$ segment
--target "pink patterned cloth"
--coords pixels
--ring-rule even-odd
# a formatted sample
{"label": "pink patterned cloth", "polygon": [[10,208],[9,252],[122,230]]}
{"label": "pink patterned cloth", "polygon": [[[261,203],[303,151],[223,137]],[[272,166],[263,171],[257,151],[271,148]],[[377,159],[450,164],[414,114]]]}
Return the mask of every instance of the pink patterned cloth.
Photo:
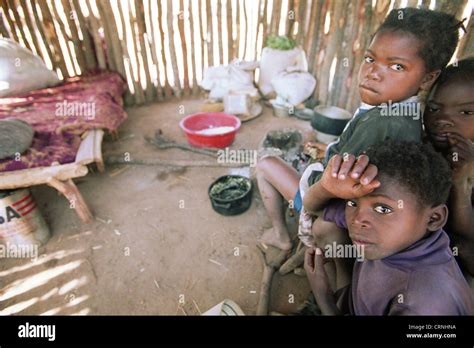
{"label": "pink patterned cloth", "polygon": [[32,146],[21,157],[19,161],[12,159],[0,160],[0,172],[12,171],[30,168],[49,166],[56,162],[62,164],[74,162],[81,140],[81,136],[85,131],[93,129],[107,129],[114,132],[125,119],[127,115],[123,108],[122,95],[126,87],[124,80],[116,72],[98,71],[87,75],[69,78],[59,85],[54,87],[37,90],[21,95],[4,98],[0,98],[0,119],[17,118],[26,122],[34,128],[35,132]]}

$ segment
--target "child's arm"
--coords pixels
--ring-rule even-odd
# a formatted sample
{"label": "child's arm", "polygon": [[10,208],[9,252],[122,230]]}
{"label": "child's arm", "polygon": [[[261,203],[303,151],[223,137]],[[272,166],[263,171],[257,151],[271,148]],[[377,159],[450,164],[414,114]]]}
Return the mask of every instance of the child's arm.
{"label": "child's arm", "polygon": [[366,155],[362,155],[357,158],[353,155],[348,155],[343,158],[339,155],[334,155],[330,160],[320,180],[309,188],[304,197],[303,202],[306,211],[314,215],[324,207],[330,199],[335,198],[349,199],[363,196],[371,192],[379,186],[380,182],[375,179],[377,172],[377,168],[373,165],[369,164],[369,159]]}
{"label": "child's arm", "polygon": [[311,289],[315,297],[317,303],[320,308],[323,315],[340,315],[342,314],[336,304],[336,300],[329,284],[329,280],[324,268],[324,257],[320,248],[306,248],[304,267],[306,271]]}

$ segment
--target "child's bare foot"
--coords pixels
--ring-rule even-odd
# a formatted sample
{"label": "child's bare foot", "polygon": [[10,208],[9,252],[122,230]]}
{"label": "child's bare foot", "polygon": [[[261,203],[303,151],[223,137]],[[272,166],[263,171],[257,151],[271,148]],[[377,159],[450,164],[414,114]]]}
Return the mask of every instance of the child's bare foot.
{"label": "child's bare foot", "polygon": [[272,246],[282,250],[290,250],[292,247],[292,243],[287,234],[279,233],[273,228],[272,228],[265,230],[261,237],[257,240],[260,242],[270,246]]}

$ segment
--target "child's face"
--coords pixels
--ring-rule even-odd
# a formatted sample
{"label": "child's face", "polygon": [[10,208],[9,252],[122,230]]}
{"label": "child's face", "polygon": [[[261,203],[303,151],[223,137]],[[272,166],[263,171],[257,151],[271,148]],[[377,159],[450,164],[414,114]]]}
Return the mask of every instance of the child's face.
{"label": "child's face", "polygon": [[396,102],[406,99],[417,94],[425,78],[426,72],[424,60],[418,55],[419,45],[418,39],[412,36],[406,34],[387,31],[376,34],[367,51],[359,72],[359,91],[362,102],[372,105],[378,105],[389,101]]}
{"label": "child's face", "polygon": [[347,201],[345,212],[350,237],[355,245],[361,245],[364,249],[364,257],[369,260],[381,259],[394,254],[408,247],[426,235],[428,230],[427,223],[430,219],[431,209],[421,206],[414,195],[394,181],[382,176],[378,177],[382,185],[370,194],[359,198]]}
{"label": "child's face", "polygon": [[446,134],[448,133],[457,133],[467,139],[474,141],[474,84],[467,81],[460,81],[456,79],[445,83],[438,88],[428,103],[424,115],[424,119],[426,130],[434,146],[439,150],[447,149],[449,145]]}

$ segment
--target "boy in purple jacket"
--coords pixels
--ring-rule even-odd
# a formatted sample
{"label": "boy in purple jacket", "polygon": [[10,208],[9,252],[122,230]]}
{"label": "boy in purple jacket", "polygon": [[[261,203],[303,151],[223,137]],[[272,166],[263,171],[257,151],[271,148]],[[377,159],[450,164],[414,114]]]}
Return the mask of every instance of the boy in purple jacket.
{"label": "boy in purple jacket", "polygon": [[[449,238],[443,229],[448,217],[446,202],[451,185],[451,171],[447,162],[430,145],[407,142],[387,141],[376,146],[371,146],[365,155],[347,158],[343,161],[339,155],[333,157],[313,193],[313,199],[323,208],[332,198],[344,198],[347,206],[329,205],[322,219],[333,222],[347,230],[360,259],[354,266],[350,285],[338,288],[334,294],[330,288],[323,264],[331,246],[326,246],[324,251],[318,248],[309,248],[306,254],[305,266],[313,293],[323,314],[384,315],[465,315],[474,314],[474,304],[471,291],[449,247]],[[345,171],[346,180],[342,180],[332,175],[335,168]],[[353,178],[352,172],[359,173],[357,179]],[[342,279],[340,284],[347,284],[347,280]]]}

